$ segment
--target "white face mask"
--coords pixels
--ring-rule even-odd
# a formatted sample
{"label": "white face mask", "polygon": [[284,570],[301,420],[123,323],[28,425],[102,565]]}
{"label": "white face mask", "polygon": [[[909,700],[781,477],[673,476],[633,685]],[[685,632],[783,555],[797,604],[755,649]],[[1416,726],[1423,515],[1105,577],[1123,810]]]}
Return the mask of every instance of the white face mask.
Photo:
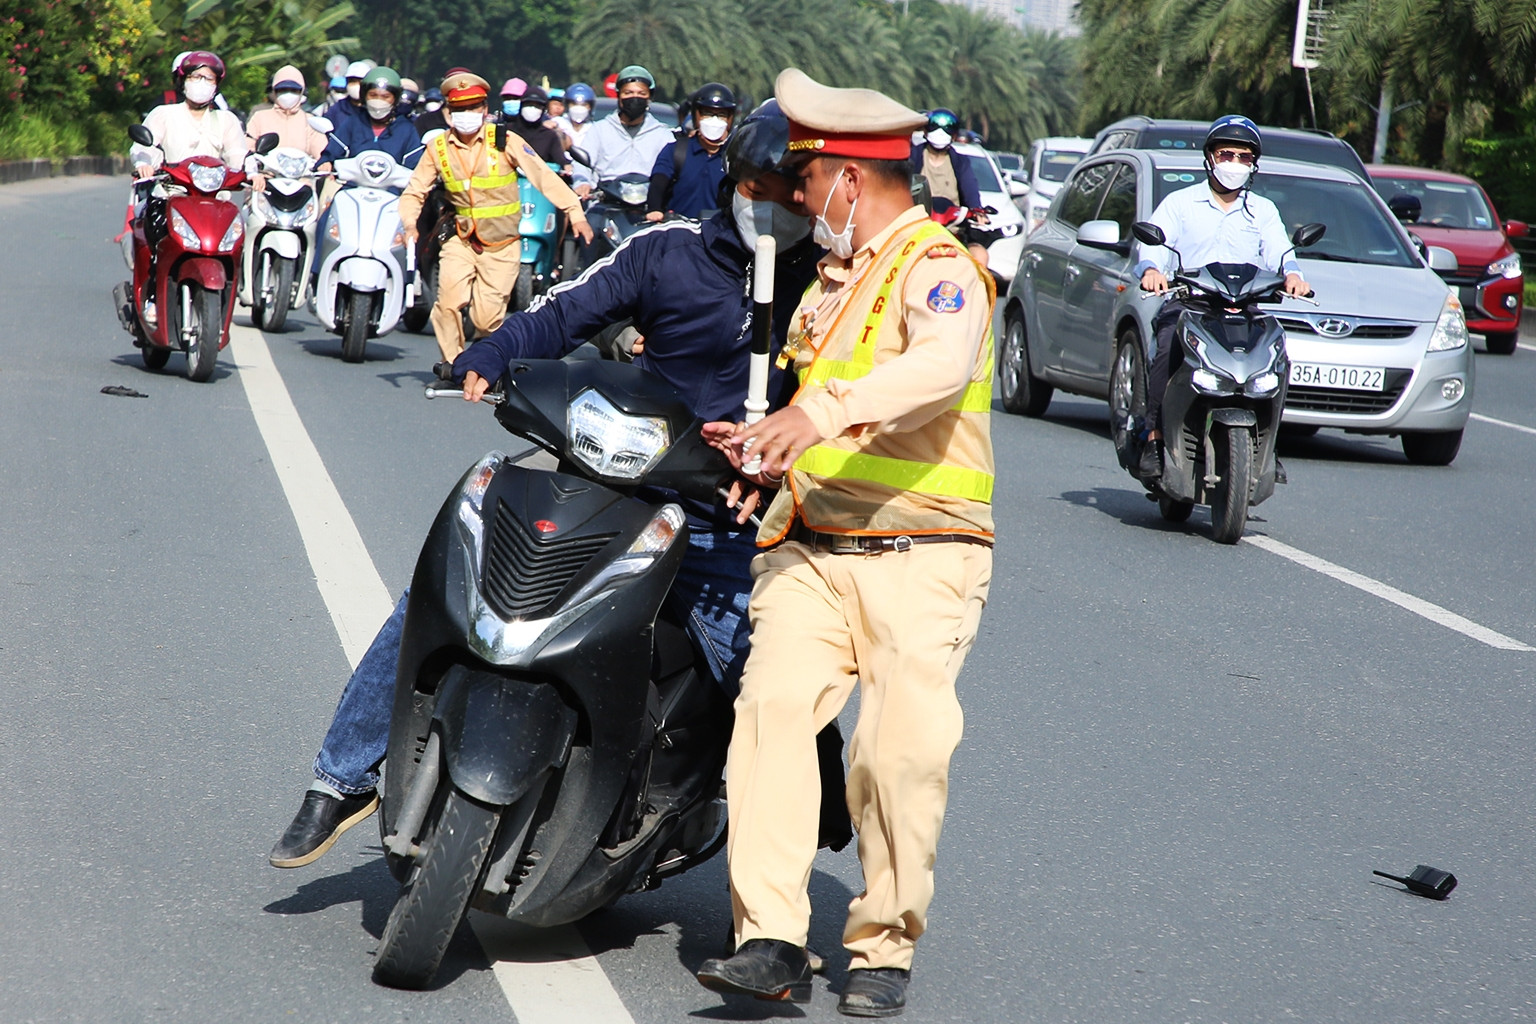
{"label": "white face mask", "polygon": [[295,109],[299,106],[302,99],[302,94],[288,91],[276,94],[275,105],[284,110],[291,110]]}
{"label": "white face mask", "polygon": [[585,122],[590,115],[590,107],[586,105],[577,104],[569,107],[568,111],[568,115],[573,124],[580,124]]}
{"label": "white face mask", "polygon": [[481,111],[461,111],[450,114],[450,119],[453,129],[463,135],[470,135],[483,128],[485,116]]}
{"label": "white face mask", "polygon": [[542,120],[543,114],[542,108],[532,105],[526,105],[521,108],[520,113],[521,118],[526,122],[530,124],[536,123]]}
{"label": "white face mask", "polygon": [[349,81],[346,86],[346,94],[350,100],[356,101],[360,99],[361,95],[360,89],[361,81]]}
{"label": "white face mask", "polygon": [[212,101],[217,91],[217,84],[201,79],[190,79],[185,82],[184,94],[187,101],[195,105],[203,105]]}
{"label": "white face mask", "polygon": [[849,259],[853,253],[852,237],[854,226],[853,216],[857,206],[857,198],[852,202],[843,230],[834,233],[825,218],[832,196],[841,180],[846,169],[840,170],[824,204],[823,211],[814,218],[813,240],[819,245],[825,248],[834,256],[841,259]]}
{"label": "white face mask", "polygon": [[698,122],[699,133],[708,141],[712,143],[717,143],[723,139],[729,131],[730,123],[728,119],[721,117],[711,116],[702,118]]}
{"label": "white face mask", "polygon": [[427,112],[435,112],[442,107],[442,103],[437,101],[427,101],[424,106]]}
{"label": "white face mask", "polygon": [[787,249],[810,233],[809,219],[793,212],[775,202],[750,199],[735,190],[732,197],[733,216],[739,234],[748,249],[754,249],[760,236],[769,235],[773,237],[779,250]]}
{"label": "white face mask", "polygon": [[929,145],[936,149],[947,149],[953,139],[948,132],[942,129],[937,129],[926,134],[926,139]]}
{"label": "white face mask", "polygon": [[387,119],[395,110],[396,105],[393,101],[368,99],[365,105],[368,114],[373,120],[380,121]]}
{"label": "white face mask", "polygon": [[1239,189],[1248,184],[1253,170],[1252,166],[1233,161],[1215,164],[1212,170],[1213,175],[1223,188],[1230,191]]}

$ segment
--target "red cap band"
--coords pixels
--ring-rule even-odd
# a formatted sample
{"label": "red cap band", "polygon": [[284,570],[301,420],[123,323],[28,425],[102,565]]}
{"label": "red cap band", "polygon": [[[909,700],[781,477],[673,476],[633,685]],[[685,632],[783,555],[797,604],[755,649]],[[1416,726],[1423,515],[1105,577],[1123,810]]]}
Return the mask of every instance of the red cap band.
{"label": "red cap band", "polygon": [[485,101],[488,95],[487,89],[479,85],[471,85],[462,88],[450,90],[444,97],[449,105],[467,104],[474,104]]}
{"label": "red cap band", "polygon": [[910,134],[829,132],[813,129],[791,120],[789,124],[788,154],[805,153],[846,157],[858,159],[907,160],[911,151]]}

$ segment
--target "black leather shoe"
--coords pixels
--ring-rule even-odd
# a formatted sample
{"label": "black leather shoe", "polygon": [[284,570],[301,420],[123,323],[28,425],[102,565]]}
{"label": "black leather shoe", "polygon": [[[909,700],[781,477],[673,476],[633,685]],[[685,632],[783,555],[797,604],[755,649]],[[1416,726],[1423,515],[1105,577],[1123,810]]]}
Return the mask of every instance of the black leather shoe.
{"label": "black leather shoe", "polygon": [[716,992],[754,996],[758,999],[808,1003],[811,996],[811,971],[804,948],[783,941],[767,939],[755,939],[744,942],[734,955],[726,959],[710,959],[703,964],[696,975],[703,986]]}
{"label": "black leather shoe", "polygon": [[[812,948],[807,945],[805,951],[810,970],[813,975],[821,975],[825,973],[826,965],[825,958]],[[724,944],[725,958],[732,956],[735,952],[734,929],[733,925],[728,924]]]}
{"label": "black leather shoe", "polygon": [[863,1017],[888,1017],[902,1014],[906,1003],[906,991],[910,978],[910,971],[891,968],[850,969],[838,1006],[838,1011],[844,1015]]}
{"label": "black leather shoe", "polygon": [[377,791],[347,796],[340,799],[316,790],[308,790],[297,814],[269,855],[270,865],[280,868],[294,868],[310,864],[328,851],[342,833],[371,815],[379,805]]}
{"label": "black leather shoe", "polygon": [[1140,457],[1138,469],[1140,477],[1145,480],[1156,480],[1161,478],[1163,466],[1163,444],[1161,439],[1146,441]]}

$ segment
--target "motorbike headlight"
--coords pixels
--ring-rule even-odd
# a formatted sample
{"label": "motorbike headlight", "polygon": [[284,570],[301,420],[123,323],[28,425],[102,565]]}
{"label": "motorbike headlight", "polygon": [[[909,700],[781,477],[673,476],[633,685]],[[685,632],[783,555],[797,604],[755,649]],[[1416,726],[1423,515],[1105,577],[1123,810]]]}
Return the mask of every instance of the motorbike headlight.
{"label": "motorbike headlight", "polygon": [[611,562],[569,599],[568,604],[578,604],[605,589],[609,589],[622,580],[641,574],[650,568],[660,556],[669,549],[681,533],[686,521],[682,508],[674,503],[663,506],[623,555]]}
{"label": "motorbike headlight", "polygon": [[219,244],[219,252],[229,252],[236,248],[240,243],[243,233],[243,225],[241,219],[236,215]]}
{"label": "motorbike headlight", "polygon": [[1246,394],[1251,397],[1262,397],[1272,394],[1280,385],[1280,378],[1277,373],[1270,371],[1259,374],[1247,382],[1244,389]]}
{"label": "motorbike headlight", "polygon": [[627,205],[643,205],[648,198],[649,182],[622,182],[619,189],[621,202]]}
{"label": "motorbike headlight", "polygon": [[1234,389],[1233,383],[1225,380],[1217,374],[1204,368],[1194,370],[1192,374],[1192,381],[1197,390],[1209,394],[1230,394]]}
{"label": "motorbike headlight", "polygon": [[628,415],[624,413],[598,392],[589,389],[582,392],[569,406],[567,429],[571,456],[603,477],[624,480],[639,480],[671,446],[670,431],[665,418]]}
{"label": "motorbike headlight", "polygon": [[1513,279],[1521,277],[1523,273],[1521,259],[1519,253],[1512,253],[1489,264],[1487,270],[1489,276],[1498,276],[1508,279]]}
{"label": "motorbike headlight", "polygon": [[187,249],[193,251],[201,251],[202,245],[201,239],[181,214],[173,208],[169,213],[169,222],[172,228]]}
{"label": "motorbike headlight", "polygon": [[225,168],[221,165],[210,166],[201,164],[192,164],[190,168],[190,177],[194,188],[201,192],[208,193],[215,193],[221,189],[226,175]]}
{"label": "motorbike headlight", "polygon": [[1465,346],[1470,342],[1462,305],[1455,293],[1448,293],[1436,325],[1427,346],[1427,351],[1431,352],[1456,350]]}
{"label": "motorbike headlight", "polygon": [[274,164],[280,176],[292,179],[302,178],[309,173],[309,162],[306,157],[298,153],[291,153],[272,154],[267,161]]}
{"label": "motorbike headlight", "polygon": [[478,563],[483,547],[483,505],[484,497],[497,470],[507,458],[501,451],[492,451],[483,457],[469,473],[459,495],[458,520],[465,539],[475,554]]}

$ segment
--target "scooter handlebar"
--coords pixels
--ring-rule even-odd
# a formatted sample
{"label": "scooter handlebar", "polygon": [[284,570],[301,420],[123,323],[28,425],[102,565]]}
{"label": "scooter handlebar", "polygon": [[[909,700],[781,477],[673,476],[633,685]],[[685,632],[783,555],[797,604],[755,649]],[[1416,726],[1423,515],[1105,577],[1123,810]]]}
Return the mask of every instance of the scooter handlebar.
{"label": "scooter handlebar", "polygon": [[[462,388],[441,388],[428,385],[424,388],[424,396],[429,400],[440,398],[463,398],[464,393]],[[489,391],[482,396],[481,401],[490,405],[499,405],[505,400],[505,396],[499,392]]]}

